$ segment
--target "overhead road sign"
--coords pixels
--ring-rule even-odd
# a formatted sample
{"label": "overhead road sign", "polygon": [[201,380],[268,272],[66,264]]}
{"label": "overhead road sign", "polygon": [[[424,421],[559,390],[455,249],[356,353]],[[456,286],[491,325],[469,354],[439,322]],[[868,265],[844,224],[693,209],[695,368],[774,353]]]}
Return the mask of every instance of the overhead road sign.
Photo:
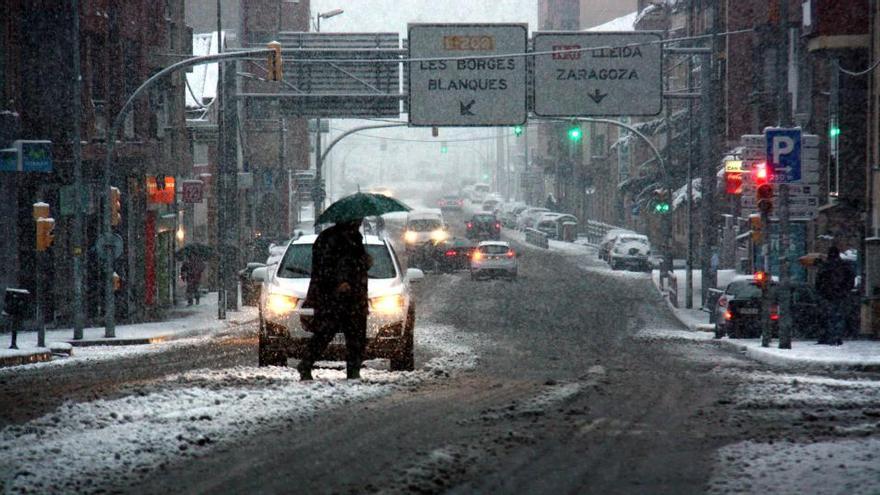
{"label": "overhead road sign", "polygon": [[546,117],[584,116],[646,116],[660,114],[663,103],[661,34],[656,32],[540,32],[534,34],[534,52],[559,52],[534,56],[534,114]]}
{"label": "overhead road sign", "polygon": [[[527,118],[526,57],[492,57],[496,55],[525,53],[527,49],[527,24],[410,24],[408,28],[409,58],[434,58],[451,57],[447,60],[409,62],[409,122],[411,126],[508,126],[524,124]],[[467,56],[480,57],[472,59],[458,59]]]}

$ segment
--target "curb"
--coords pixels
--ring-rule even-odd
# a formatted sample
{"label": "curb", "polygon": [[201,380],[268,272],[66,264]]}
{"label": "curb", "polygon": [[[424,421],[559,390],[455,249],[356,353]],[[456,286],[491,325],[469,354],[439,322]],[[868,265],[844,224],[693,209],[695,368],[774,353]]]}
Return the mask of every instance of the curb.
{"label": "curb", "polygon": [[837,362],[831,361],[822,362],[818,361],[805,361],[795,356],[786,356],[769,353],[730,339],[726,338],[718,340],[714,338],[713,342],[717,345],[727,347],[742,353],[747,357],[751,359],[774,367],[804,369],[821,370],[838,370],[872,372],[876,372],[880,371],[880,362],[870,363]]}
{"label": "curb", "polygon": [[108,338],[85,340],[69,340],[65,342],[75,347],[108,346],[144,345],[164,342],[170,340],[171,335],[166,334],[152,337],[138,338]]}
{"label": "curb", "polygon": [[72,354],[72,347],[62,342],[51,342],[44,348],[29,348],[32,350],[22,350],[21,354],[9,356],[0,357],[0,368],[50,361],[54,354],[63,354],[69,356]]}

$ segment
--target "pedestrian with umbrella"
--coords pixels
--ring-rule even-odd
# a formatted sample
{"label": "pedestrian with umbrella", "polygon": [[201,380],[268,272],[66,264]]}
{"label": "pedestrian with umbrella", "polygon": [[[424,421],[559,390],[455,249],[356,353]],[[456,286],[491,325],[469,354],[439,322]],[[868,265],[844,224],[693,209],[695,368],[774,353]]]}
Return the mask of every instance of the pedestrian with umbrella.
{"label": "pedestrian with umbrella", "polygon": [[314,315],[304,320],[304,326],[313,333],[305,353],[297,368],[302,380],[312,380],[312,366],[323,354],[336,333],[344,333],[346,345],[346,374],[348,379],[359,379],[366,339],[367,316],[369,311],[368,300],[368,272],[373,262],[365,249],[360,229],[364,217],[377,216],[394,211],[407,211],[411,209],[395,199],[376,194],[358,193],[341,199],[329,207],[316,221],[316,225],[334,223],[332,227],[322,230],[312,247],[312,264],[310,285],[303,306],[314,309]]}
{"label": "pedestrian with umbrella", "polygon": [[200,283],[205,267],[204,259],[210,257],[212,253],[211,248],[202,244],[190,244],[181,249],[176,253],[178,258],[185,260],[181,266],[181,278],[186,285],[187,306],[192,306],[194,301],[197,306],[200,302]]}

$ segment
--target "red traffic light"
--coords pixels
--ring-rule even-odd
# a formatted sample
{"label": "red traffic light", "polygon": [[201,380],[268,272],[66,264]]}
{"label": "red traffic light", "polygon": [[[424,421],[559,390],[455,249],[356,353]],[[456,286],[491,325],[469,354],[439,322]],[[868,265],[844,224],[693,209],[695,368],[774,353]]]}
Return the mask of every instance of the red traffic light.
{"label": "red traffic light", "polygon": [[752,171],[754,179],[756,185],[765,184],[769,182],[771,175],[766,162],[757,162],[753,167]]}
{"label": "red traffic light", "polygon": [[769,277],[767,273],[763,271],[756,271],[754,274],[754,280],[756,285],[762,289],[766,289],[767,287]]}

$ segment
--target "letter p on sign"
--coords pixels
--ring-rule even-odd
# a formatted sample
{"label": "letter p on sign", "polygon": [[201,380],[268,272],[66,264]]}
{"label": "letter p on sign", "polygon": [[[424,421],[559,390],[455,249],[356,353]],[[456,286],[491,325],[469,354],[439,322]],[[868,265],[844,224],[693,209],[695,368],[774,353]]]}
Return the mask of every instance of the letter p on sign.
{"label": "letter p on sign", "polygon": [[774,183],[787,183],[801,181],[801,130],[797,128],[767,128],[765,132],[767,160],[767,164],[771,174],[770,181]]}

